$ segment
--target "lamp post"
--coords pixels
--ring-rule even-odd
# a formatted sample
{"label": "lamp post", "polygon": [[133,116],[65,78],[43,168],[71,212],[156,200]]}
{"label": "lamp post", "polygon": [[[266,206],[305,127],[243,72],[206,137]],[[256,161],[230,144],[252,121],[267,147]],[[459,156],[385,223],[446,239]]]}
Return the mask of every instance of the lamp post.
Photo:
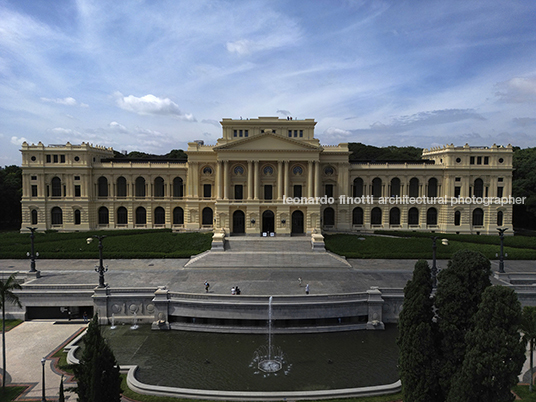
{"label": "lamp post", "polygon": [[35,253],[34,242],[36,228],[34,227],[27,227],[31,232],[30,238],[31,240],[31,250],[30,254],[26,253],[30,258],[31,263],[30,265],[30,269],[29,273],[35,275],[38,279],[40,276],[40,271],[36,271],[36,264],[35,259],[37,255],[38,257],[38,253]]}
{"label": "lamp post", "polygon": [[433,250],[432,263],[431,273],[432,279],[432,285],[434,289],[437,287],[437,276],[436,255],[436,248],[437,248],[436,244],[437,236],[433,236],[435,237],[432,237],[432,252]]}
{"label": "lamp post", "polygon": [[[99,265],[95,267],[95,271],[98,272],[99,276],[99,283],[98,288],[105,288],[106,286],[105,282],[104,281],[104,273],[108,271],[108,266],[104,266],[103,263],[103,247],[102,240],[107,236],[103,235],[99,236],[100,235],[94,235],[93,237],[98,239],[99,243]],[[89,244],[94,240],[91,237],[86,239],[87,243],[88,244]]]}
{"label": "lamp post", "polygon": [[508,228],[500,229],[502,228],[497,228],[500,238],[500,246],[499,265],[499,273],[505,273],[504,268],[504,255],[503,250],[504,232],[509,229]]}
{"label": "lamp post", "polygon": [[45,364],[46,360],[44,357],[41,359],[42,369],[42,402],[46,402],[45,391]]}

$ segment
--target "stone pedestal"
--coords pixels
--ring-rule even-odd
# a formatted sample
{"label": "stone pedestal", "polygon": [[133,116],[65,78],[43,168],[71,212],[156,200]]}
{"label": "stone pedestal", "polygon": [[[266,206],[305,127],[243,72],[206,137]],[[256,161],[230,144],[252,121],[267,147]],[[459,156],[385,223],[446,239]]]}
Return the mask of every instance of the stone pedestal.
{"label": "stone pedestal", "polygon": [[372,286],[370,290],[367,291],[368,297],[368,315],[367,330],[382,330],[386,328],[382,320],[383,318],[383,306],[384,300],[383,300],[381,292],[377,286]]}
{"label": "stone pedestal", "polygon": [[152,324],[151,329],[156,330],[169,330],[170,326],[168,316],[169,307],[168,290],[164,287],[160,287],[155,291],[155,295],[152,301],[153,301],[155,308],[154,314],[155,320]]}
{"label": "stone pedestal", "polygon": [[99,325],[107,325],[109,320],[108,319],[108,303],[109,289],[107,286],[103,288],[97,287],[94,290],[93,298],[94,306],[94,314],[98,314],[99,318]]}

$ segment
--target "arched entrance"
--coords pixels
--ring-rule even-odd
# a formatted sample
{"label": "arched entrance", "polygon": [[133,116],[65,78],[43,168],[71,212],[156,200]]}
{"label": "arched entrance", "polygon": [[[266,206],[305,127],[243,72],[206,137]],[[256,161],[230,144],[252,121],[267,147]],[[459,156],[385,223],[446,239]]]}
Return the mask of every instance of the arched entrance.
{"label": "arched entrance", "polygon": [[292,234],[303,234],[304,232],[304,215],[302,211],[298,210],[297,210],[292,213]]}
{"label": "arched entrance", "polygon": [[271,232],[275,232],[275,222],[274,213],[270,210],[266,210],[262,215],[262,232],[271,233]]}
{"label": "arched entrance", "polygon": [[233,213],[233,234],[244,234],[245,232],[245,215],[243,211],[239,210],[238,210]]}

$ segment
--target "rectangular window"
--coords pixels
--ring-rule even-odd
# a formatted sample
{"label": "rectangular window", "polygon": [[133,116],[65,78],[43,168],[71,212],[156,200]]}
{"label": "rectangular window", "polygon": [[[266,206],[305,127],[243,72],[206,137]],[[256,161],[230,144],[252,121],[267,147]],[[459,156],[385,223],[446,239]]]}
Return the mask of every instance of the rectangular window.
{"label": "rectangular window", "polygon": [[60,163],[65,163],[65,155],[60,155]]}
{"label": "rectangular window", "polygon": [[53,155],[53,163],[58,163],[58,155]]}
{"label": "rectangular window", "polygon": [[237,138],[237,130],[234,130],[233,134],[235,138],[236,136]]}
{"label": "rectangular window", "polygon": [[75,185],[74,188],[74,196],[77,197],[81,197],[81,186],[79,185]]}
{"label": "rectangular window", "polygon": [[456,182],[460,182],[461,180],[461,178],[460,177],[456,177],[455,180]]}
{"label": "rectangular window", "polygon": [[211,198],[211,184],[204,184],[203,187],[203,197],[206,198]]}
{"label": "rectangular window", "polygon": [[485,156],[487,157],[484,157],[484,165],[488,165],[489,163],[489,157]]}
{"label": "rectangular window", "polygon": [[235,185],[234,191],[235,193],[235,197],[233,197],[237,200],[242,200],[243,198],[243,185]]}
{"label": "rectangular window", "polygon": [[479,156],[477,158],[477,163],[478,165],[482,164],[482,158],[483,157]]}
{"label": "rectangular window", "polygon": [[244,137],[248,137],[248,130],[244,130]]}
{"label": "rectangular window", "polygon": [[37,180],[37,176],[31,176],[31,180]]}
{"label": "rectangular window", "polygon": [[297,137],[297,130],[294,130],[294,137]]}
{"label": "rectangular window", "polygon": [[79,179],[80,181],[80,176],[74,176],[74,180],[78,181]]}
{"label": "rectangular window", "polygon": [[470,164],[473,165],[475,164],[475,158],[476,157],[472,156],[470,158]]}
{"label": "rectangular window", "polygon": [[454,197],[459,197],[461,192],[461,187],[457,186],[454,189]]}
{"label": "rectangular window", "polygon": [[499,177],[498,180],[498,182],[502,182],[505,180],[501,177]]}
{"label": "rectangular window", "polygon": [[497,197],[503,197],[503,187],[497,187]]}
{"label": "rectangular window", "polygon": [[292,130],[288,130],[288,137],[292,137]]}
{"label": "rectangular window", "polygon": [[326,184],[325,187],[325,195],[328,197],[333,197],[333,185],[331,184]]}
{"label": "rectangular window", "polygon": [[33,197],[37,197],[38,195],[38,190],[37,185],[32,185],[31,188],[31,196]]}
{"label": "rectangular window", "polygon": [[51,163],[51,155],[46,155],[46,161],[47,163]]}
{"label": "rectangular window", "polygon": [[265,185],[264,188],[264,199],[267,200],[272,200],[272,185]]}
{"label": "rectangular window", "polygon": [[243,130],[239,130],[239,137],[243,137]]}
{"label": "rectangular window", "polygon": [[303,130],[299,130],[299,137],[303,137]]}
{"label": "rectangular window", "polygon": [[300,185],[294,185],[294,197],[302,198],[302,186]]}

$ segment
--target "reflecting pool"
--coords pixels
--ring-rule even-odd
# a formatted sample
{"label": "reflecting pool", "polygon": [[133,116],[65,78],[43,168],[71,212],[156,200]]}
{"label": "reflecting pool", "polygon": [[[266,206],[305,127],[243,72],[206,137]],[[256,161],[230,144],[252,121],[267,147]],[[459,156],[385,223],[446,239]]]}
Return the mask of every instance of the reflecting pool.
{"label": "reflecting pool", "polygon": [[396,346],[397,328],[393,325],[387,325],[385,331],[360,331],[311,334],[273,335],[273,345],[283,356],[281,369],[273,372],[259,370],[258,363],[259,348],[268,343],[267,335],[222,334],[179,331],[152,331],[148,325],[140,325],[138,329],[132,331],[129,325],[122,325],[113,330],[104,326],[103,333],[113,350],[119,364],[138,364],[137,380],[147,384],[185,388],[246,391],[294,391],[350,388],[394,383],[398,380],[397,365],[398,351]]}

